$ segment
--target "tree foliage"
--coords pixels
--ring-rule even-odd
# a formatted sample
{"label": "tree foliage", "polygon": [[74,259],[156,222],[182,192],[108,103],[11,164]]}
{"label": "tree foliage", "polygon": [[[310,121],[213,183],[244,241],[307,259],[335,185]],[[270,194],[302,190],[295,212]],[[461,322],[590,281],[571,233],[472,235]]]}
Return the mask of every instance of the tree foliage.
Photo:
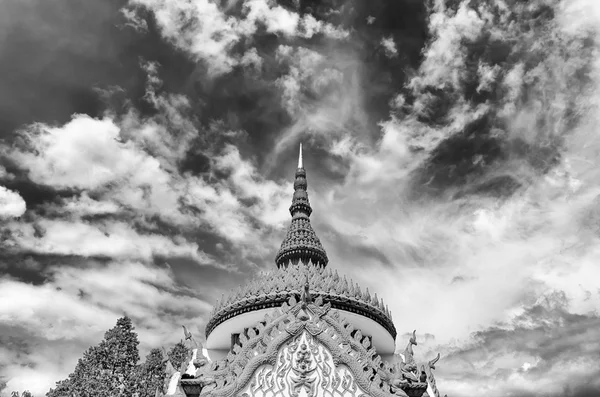
{"label": "tree foliage", "polygon": [[[73,372],[67,378],[56,383],[56,387],[47,392],[46,397],[154,397],[157,389],[162,391],[166,376],[166,357],[160,349],[152,349],[143,362],[139,364],[138,337],[129,318],[123,317],[118,320],[116,326],[105,333],[104,338],[97,346],[90,347],[79,360]],[[174,368],[178,370],[189,360],[191,351],[182,341],[172,347],[167,354]],[[20,397],[32,397],[31,394],[24,394]]]}
{"label": "tree foliage", "polygon": [[171,349],[168,354],[170,360],[173,366],[177,370],[181,370],[182,364],[188,360],[190,356],[191,352],[190,348],[186,346],[183,342],[179,342],[174,345]]}
{"label": "tree foliage", "polygon": [[[26,390],[22,392],[20,396],[23,397],[33,397],[32,393],[30,391]],[[19,393],[18,391],[14,391],[11,393],[11,397],[19,397]]]}
{"label": "tree foliage", "polygon": [[131,397],[135,391],[135,370],[139,357],[138,346],[139,342],[131,321],[127,316],[118,320],[116,326],[106,332],[104,338],[99,345],[94,346],[87,350],[77,364],[74,371],[67,379],[57,382],[56,387],[47,393],[46,397]]}
{"label": "tree foliage", "polygon": [[152,349],[146,357],[145,361],[142,365],[138,366],[137,385],[136,390],[139,396],[140,397],[154,397],[156,389],[162,390],[164,381],[166,376],[164,355],[160,349]]}

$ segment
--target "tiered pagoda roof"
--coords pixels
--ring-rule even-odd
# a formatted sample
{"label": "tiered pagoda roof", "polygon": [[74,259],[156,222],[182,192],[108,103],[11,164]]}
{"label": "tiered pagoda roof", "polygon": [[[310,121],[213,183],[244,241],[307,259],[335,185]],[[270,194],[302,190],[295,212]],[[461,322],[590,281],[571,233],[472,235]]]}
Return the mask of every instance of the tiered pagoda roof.
{"label": "tiered pagoda roof", "polygon": [[291,205],[289,209],[292,219],[289,229],[276,256],[275,260],[278,267],[285,267],[311,261],[314,265],[326,266],[328,262],[327,254],[311,225],[310,218],[312,211],[308,197],[307,188],[306,172],[303,165],[302,150],[302,144],[300,147],[298,165],[295,175],[294,188],[294,193]]}

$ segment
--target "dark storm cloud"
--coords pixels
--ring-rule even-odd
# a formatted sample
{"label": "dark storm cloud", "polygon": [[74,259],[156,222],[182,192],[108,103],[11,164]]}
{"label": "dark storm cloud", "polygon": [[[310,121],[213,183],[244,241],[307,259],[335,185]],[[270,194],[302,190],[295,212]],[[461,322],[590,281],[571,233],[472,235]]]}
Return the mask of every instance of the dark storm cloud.
{"label": "dark storm cloud", "polygon": [[[558,164],[566,135],[580,119],[585,104],[578,100],[579,94],[589,86],[595,35],[591,30],[586,37],[569,38],[561,35],[553,30],[557,23],[553,6],[544,2],[523,3],[518,1],[508,1],[505,5],[491,1],[478,3],[469,17],[465,10],[465,2],[447,1],[445,10],[437,13],[458,21],[471,17],[481,28],[470,32],[466,27],[438,27],[441,32],[428,43],[427,49],[446,51],[435,43],[453,44],[445,36],[460,35],[460,39],[451,50],[460,61],[461,67],[447,70],[448,78],[434,79],[424,74],[403,91],[404,101],[398,110],[399,117],[414,117],[421,123],[441,129],[450,124],[458,112],[472,118],[433,148],[425,162],[414,174],[415,195],[482,194],[493,196],[509,196],[521,187],[529,185],[532,175],[546,173]],[[415,151],[423,150],[426,144],[412,146]],[[573,73],[561,74],[566,69],[572,69]]]}
{"label": "dark storm cloud", "polygon": [[133,39],[129,33],[119,29],[119,5],[116,1],[96,2],[81,2],[77,1],[49,2],[32,0],[20,1],[9,1],[2,2],[0,15],[2,19],[0,34],[3,38],[0,48],[0,56],[3,60],[0,71],[1,113],[3,136],[22,125],[34,121],[42,121],[62,123],[78,112],[97,115],[104,109],[93,89],[96,85],[126,83],[136,66],[125,59],[128,47]]}
{"label": "dark storm cloud", "polygon": [[329,241],[334,242],[334,246],[325,246],[326,251],[337,256],[345,263],[354,263],[358,266],[362,267],[366,264],[374,263],[391,268],[395,266],[386,255],[385,252],[370,244],[364,235],[352,236],[345,235],[324,225],[315,222],[315,226],[319,231],[319,235],[326,237]]}
{"label": "dark storm cloud", "polygon": [[[321,23],[329,23],[336,28],[348,30],[349,35],[342,39],[332,38],[323,33],[312,34],[308,37],[283,35],[268,31],[259,23],[251,38],[238,33],[233,45],[227,48],[227,55],[237,59],[252,51],[260,58],[260,65],[250,68],[242,62],[216,77],[208,72],[213,58],[201,59],[189,79],[194,88],[186,92],[193,103],[200,121],[204,126],[217,119],[224,130],[244,130],[249,138],[240,148],[245,153],[252,153],[260,163],[269,162],[271,142],[287,130],[294,129],[296,124],[301,129],[328,129],[338,134],[349,130],[370,142],[376,141],[380,133],[376,123],[388,117],[388,103],[405,81],[406,71],[417,68],[421,50],[426,38],[426,9],[421,2],[407,0],[373,4],[359,1],[305,2],[280,2],[284,7],[298,12],[304,18],[311,16]],[[296,60],[306,56],[299,54],[297,58],[281,59],[281,46],[288,46],[292,51],[305,50],[307,54],[322,57],[315,65],[307,65],[306,73],[317,76],[320,71],[340,73],[342,84],[332,84],[326,89],[311,79],[301,80],[294,78],[300,90],[294,98],[296,108],[292,114],[286,104],[282,85],[292,68],[298,67]],[[340,101],[353,101],[351,110],[342,114],[336,119],[306,121],[295,112],[315,113],[318,109],[338,106]],[[188,24],[180,26],[174,21],[164,22],[163,29],[170,32],[177,28],[180,35],[202,36],[202,13],[190,19]],[[379,44],[384,37],[394,39],[402,55],[394,58],[387,57]],[[244,2],[232,2],[222,10],[225,15],[241,19],[245,13]],[[199,47],[212,45],[200,43],[188,51],[194,56]],[[149,7],[167,7],[155,2],[140,1],[131,3],[155,4]],[[282,177],[278,169],[271,168],[275,178]],[[146,9],[139,6],[133,9],[139,12]],[[168,7],[177,9],[177,1]],[[374,18],[374,22],[369,24],[368,17]]]}
{"label": "dark storm cloud", "polygon": [[101,92],[118,87],[126,98],[139,105],[145,89],[146,74],[140,67],[140,58],[150,61],[156,60],[164,65],[163,79],[167,88],[177,91],[185,88],[188,83],[186,79],[193,67],[189,61],[161,39],[150,16],[146,15],[148,29],[145,35],[125,25],[127,21],[120,10],[127,3],[123,0],[91,1],[64,0],[56,3],[40,0],[7,0],[0,3],[0,57],[3,61],[0,66],[0,131],[4,139],[9,139],[13,130],[31,122],[65,123],[75,112],[98,116],[107,109]]}
{"label": "dark storm cloud", "polygon": [[[145,97],[149,75],[142,65],[147,61],[161,62],[162,89],[172,92],[187,92],[193,87],[188,77],[194,70],[193,63],[183,54],[172,47],[161,38],[151,14],[141,14],[147,28],[143,33],[128,25],[121,8],[127,3],[119,0],[95,1],[71,1],[51,2],[35,0],[10,0],[0,3],[0,68],[0,137],[8,147],[22,147],[21,135],[15,131],[35,122],[57,125],[67,122],[76,112],[98,117],[108,110],[120,115],[133,109],[144,115],[157,113]],[[44,207],[79,195],[82,190],[45,185],[31,181],[15,162],[1,157],[0,163],[9,173],[0,177],[1,183],[9,189],[18,192],[25,201],[28,209],[44,211]]]}
{"label": "dark storm cloud", "polygon": [[[569,303],[565,293],[556,291],[547,295],[528,307],[509,324],[501,324],[473,334],[474,342],[471,346],[454,352],[445,358],[449,363],[443,366],[454,375],[469,373],[469,378],[476,383],[484,383],[497,381],[508,382],[512,379],[522,378],[538,391],[528,391],[529,387],[523,388],[514,385],[508,389],[511,396],[530,396],[539,395],[541,387],[535,387],[538,381],[554,376],[553,383],[546,391],[549,396],[560,396],[577,397],[600,395],[600,384],[596,383],[598,369],[592,358],[600,355],[600,318],[595,314],[572,314],[569,309]],[[496,371],[490,376],[495,380],[489,380],[479,375],[477,366],[496,366]],[[515,358],[493,364],[494,357],[511,355]]]}

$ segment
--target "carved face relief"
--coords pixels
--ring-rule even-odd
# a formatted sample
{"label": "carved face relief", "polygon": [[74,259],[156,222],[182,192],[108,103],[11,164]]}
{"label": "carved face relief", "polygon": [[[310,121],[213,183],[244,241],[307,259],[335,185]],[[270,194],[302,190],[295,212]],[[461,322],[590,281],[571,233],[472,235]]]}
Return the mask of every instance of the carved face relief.
{"label": "carved face relief", "polygon": [[291,340],[279,350],[275,366],[263,365],[257,368],[247,386],[239,393],[237,397],[369,397],[366,393],[360,389],[349,369],[343,365],[335,366],[330,351],[306,331]]}

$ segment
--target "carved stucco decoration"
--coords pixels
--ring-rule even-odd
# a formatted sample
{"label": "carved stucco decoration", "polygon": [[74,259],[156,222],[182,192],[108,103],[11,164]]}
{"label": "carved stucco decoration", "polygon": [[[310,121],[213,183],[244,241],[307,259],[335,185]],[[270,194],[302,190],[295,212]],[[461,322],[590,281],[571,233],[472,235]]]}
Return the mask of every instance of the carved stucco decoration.
{"label": "carved stucco decoration", "polygon": [[[199,395],[203,397],[290,397],[350,397],[349,390],[357,397],[390,397],[394,396],[439,397],[433,372],[440,356],[419,367],[413,356],[412,346],[417,346],[415,331],[402,355],[396,355],[391,364],[384,362],[374,349],[369,336],[363,336],[360,330],[355,328],[336,311],[331,311],[331,305],[319,297],[313,301],[309,294],[307,281],[299,303],[293,297],[255,326],[242,333],[239,341],[225,359],[207,364],[204,360],[196,368],[195,379],[181,379],[181,385],[187,395]],[[337,375],[341,379],[345,379],[345,386],[337,384],[338,389],[328,389],[331,395],[311,389],[311,380],[332,384]],[[281,386],[277,389],[261,389],[262,385],[275,385],[281,380],[276,374],[289,374],[287,386]],[[426,374],[419,373],[418,368]]]}
{"label": "carved stucco decoration", "polygon": [[427,366],[423,366],[423,369],[427,375],[427,377],[428,383],[433,395],[430,397],[440,397],[440,394],[438,390],[433,372],[434,368],[435,370],[435,365],[440,358],[440,354],[438,352],[438,355],[432,360],[427,363]]}
{"label": "carved stucco decoration", "polygon": [[218,325],[231,318],[243,313],[266,308],[279,307],[293,296],[299,296],[302,290],[305,278],[309,277],[312,292],[323,297],[324,302],[331,303],[333,308],[356,313],[372,319],[381,325],[395,338],[396,330],[393,324],[390,311],[377,294],[371,294],[368,289],[363,291],[358,284],[347,278],[338,275],[336,271],[309,264],[307,265],[278,269],[268,273],[263,273],[226,297],[217,302],[214,307],[206,327],[207,338]]}
{"label": "carved stucco decoration", "polygon": [[[394,364],[390,366],[391,377],[390,384],[394,387],[400,387],[411,396],[416,395],[434,397],[441,397],[437,388],[433,371],[437,362],[440,358],[439,352],[436,357],[425,365],[419,366],[414,357],[413,346],[417,346],[416,333],[414,330],[402,355],[396,355]],[[427,394],[421,394],[425,392],[421,389],[424,385],[427,390]]]}
{"label": "carved stucco decoration", "polygon": [[[226,358],[197,373],[197,379],[181,379],[184,390],[200,392],[202,397],[243,397],[245,392],[248,396],[260,396],[250,393],[252,382],[256,382],[256,376],[265,376],[265,368],[280,369],[292,365],[291,354],[296,354],[301,347],[303,339],[311,352],[310,360],[323,363],[328,358],[332,370],[328,373],[327,365],[323,365],[317,373],[333,386],[336,376],[344,376],[346,386],[350,382],[356,385],[354,392],[356,397],[365,396],[375,397],[408,396],[402,389],[391,386],[389,382],[392,371],[375,351],[368,336],[363,336],[360,330],[356,329],[335,311],[331,311],[331,304],[324,304],[322,297],[315,299],[306,298],[298,303],[293,296],[289,302],[277,309],[263,321],[240,335],[240,344],[235,346]],[[340,394],[331,389],[332,397],[346,397]],[[277,360],[289,353],[288,360],[281,362]],[[211,379],[211,384],[205,384],[201,379]],[[304,291],[302,295],[307,298],[308,293]]]}
{"label": "carved stucco decoration", "polygon": [[331,352],[308,332],[304,331],[297,337],[287,343],[280,351],[274,367],[267,364],[259,367],[248,385],[237,394],[242,397],[353,397],[367,394],[358,385],[351,371],[345,366],[335,366]]}

